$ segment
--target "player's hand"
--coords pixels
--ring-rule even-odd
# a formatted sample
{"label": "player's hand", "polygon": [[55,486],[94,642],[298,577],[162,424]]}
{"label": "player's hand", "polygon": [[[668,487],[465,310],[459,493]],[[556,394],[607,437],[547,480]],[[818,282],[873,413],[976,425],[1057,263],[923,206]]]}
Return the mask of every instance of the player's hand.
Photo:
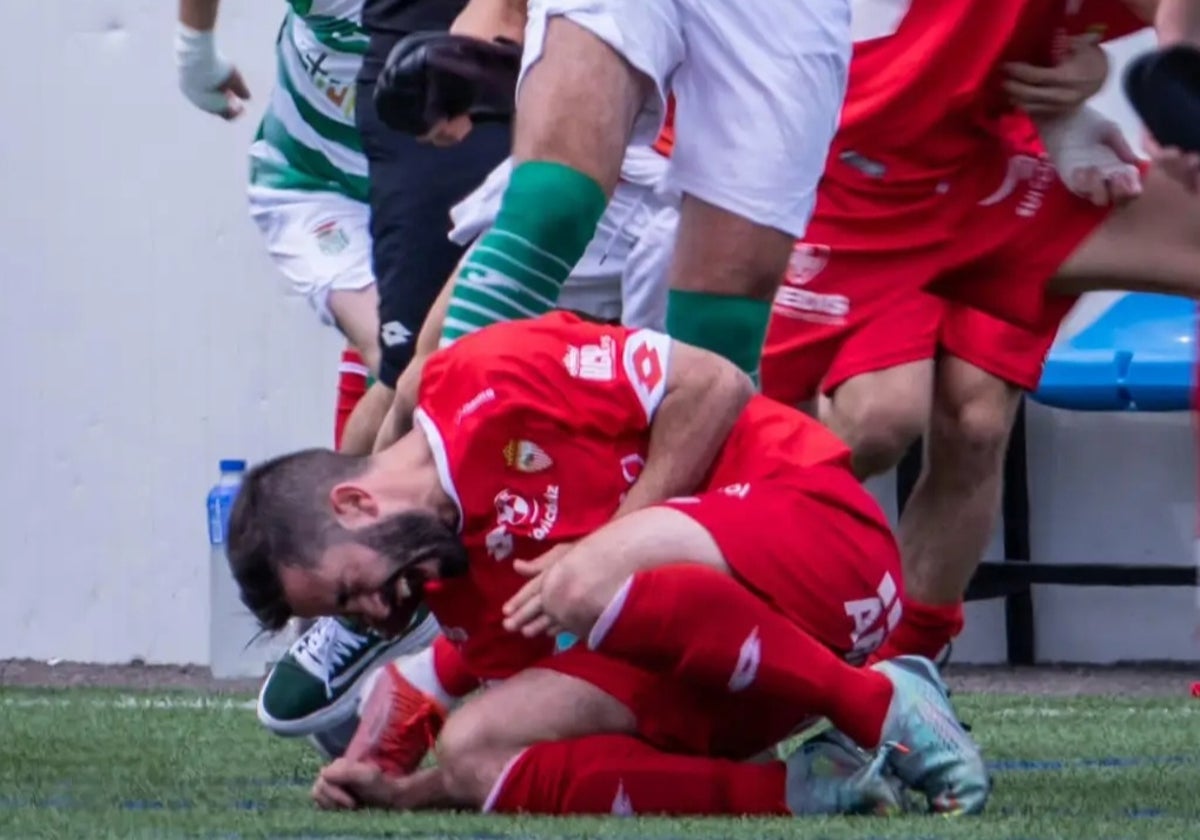
{"label": "player's hand", "polygon": [[544,612],[541,594],[545,572],[560,561],[572,548],[574,544],[568,543],[556,546],[532,561],[514,560],[514,569],[530,579],[503,607],[505,629],[511,632],[518,632],[527,637],[542,635],[556,635],[563,630]]}
{"label": "player's hand", "polygon": [[355,810],[361,808],[390,808],[395,798],[395,781],[386,775],[377,767],[368,763],[339,758],[321,770],[311,792],[315,805],[324,810]]}
{"label": "player's hand", "polygon": [[238,69],[216,49],[213,32],[195,30],[180,23],[177,32],[175,46],[179,85],[182,92],[194,105],[202,110],[230,121],[244,113],[244,102],[250,99],[250,91]]}
{"label": "player's hand", "polygon": [[1068,112],[1082,105],[1102,88],[1109,71],[1109,62],[1106,54],[1092,36],[1078,36],[1071,39],[1067,55],[1059,64],[1049,67],[1019,62],[1005,64],[1007,78],[1002,85],[1015,105],[1031,115],[1054,115]]}
{"label": "player's hand", "polygon": [[1046,152],[1064,184],[1075,194],[1099,206],[1126,203],[1141,194],[1140,160],[1126,140],[1120,127],[1087,105],[1065,115],[1036,119]]}
{"label": "player's hand", "polygon": [[1200,154],[1186,152],[1174,147],[1162,148],[1149,132],[1145,132],[1143,138],[1143,147],[1156,167],[1184,186],[1189,193],[1200,194]]}
{"label": "player's hand", "polygon": [[1143,189],[1139,167],[1140,160],[1125,138],[1120,127],[1110,121],[1097,136],[1098,142],[1114,156],[1115,161],[1101,161],[1079,166],[1063,176],[1068,188],[1097,206],[1122,205],[1138,197]]}
{"label": "player's hand", "polygon": [[427,133],[417,138],[419,142],[427,143],[439,147],[447,147],[455,145],[465,139],[474,126],[471,116],[465,114],[453,118],[438,120]]}

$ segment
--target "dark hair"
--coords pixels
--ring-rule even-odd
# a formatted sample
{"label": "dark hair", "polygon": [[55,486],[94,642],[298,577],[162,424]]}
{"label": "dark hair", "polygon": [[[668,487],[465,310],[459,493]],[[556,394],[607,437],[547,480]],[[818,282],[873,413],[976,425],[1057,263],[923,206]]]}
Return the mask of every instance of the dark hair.
{"label": "dark hair", "polygon": [[313,567],[330,544],[346,532],[337,524],[329,507],[329,495],[334,485],[361,475],[368,459],[315,448],[280,456],[257,465],[245,476],[230,515],[226,546],[230,570],[239,587],[241,600],[256,617],[263,629],[272,632],[281,630],[293,615],[284,595],[279,573],[281,567]]}

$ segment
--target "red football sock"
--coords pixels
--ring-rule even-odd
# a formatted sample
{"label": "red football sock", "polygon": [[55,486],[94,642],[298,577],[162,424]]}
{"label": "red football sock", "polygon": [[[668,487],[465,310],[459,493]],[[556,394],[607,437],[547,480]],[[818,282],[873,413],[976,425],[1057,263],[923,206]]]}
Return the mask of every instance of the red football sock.
{"label": "red football sock", "polygon": [[964,624],[963,608],[961,603],[950,605],[929,605],[905,599],[903,603],[903,609],[899,623],[872,657],[872,661],[879,661],[903,655],[917,655],[932,659],[936,658],[949,642],[961,632]]}
{"label": "red football sock", "polygon": [[656,815],[685,816],[762,816],[790,814],[785,804],[786,770],[782,762],[755,764],[663,753],[634,737],[623,735],[597,735],[557,742],[543,742],[526,749],[508,766],[482,810],[498,813]]}
{"label": "red football sock", "polygon": [[864,748],[877,747],[892,694],[891,681],[876,671],[853,667],[723,573],[694,563],[653,569],[633,575],[596,622],[588,641],[591,648],[652,670],[667,672],[698,686],[729,693],[745,691],[747,696],[795,714],[793,727],[816,715],[824,716]]}
{"label": "red football sock", "polygon": [[432,644],[434,671],[442,689],[452,698],[462,698],[479,687],[480,682],[468,669],[458,649],[440,633]]}
{"label": "red football sock", "polygon": [[369,371],[359,352],[347,346],[343,351],[339,368],[337,400],[336,405],[334,443],[335,449],[340,449],[345,426],[354,409],[366,392]]}

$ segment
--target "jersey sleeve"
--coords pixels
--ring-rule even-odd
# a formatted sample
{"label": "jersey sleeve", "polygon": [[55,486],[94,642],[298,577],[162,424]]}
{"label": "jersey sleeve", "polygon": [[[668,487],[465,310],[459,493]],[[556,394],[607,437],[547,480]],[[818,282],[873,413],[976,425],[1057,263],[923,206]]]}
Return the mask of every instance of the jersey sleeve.
{"label": "jersey sleeve", "polygon": [[513,422],[550,420],[568,429],[616,436],[649,428],[664,398],[671,359],[671,339],[663,333],[646,329],[633,330],[589,321],[570,313],[556,312],[539,318],[498,325],[464,338],[430,358],[422,380],[420,404],[431,414],[430,406],[437,405],[440,416],[470,414],[502,415]]}

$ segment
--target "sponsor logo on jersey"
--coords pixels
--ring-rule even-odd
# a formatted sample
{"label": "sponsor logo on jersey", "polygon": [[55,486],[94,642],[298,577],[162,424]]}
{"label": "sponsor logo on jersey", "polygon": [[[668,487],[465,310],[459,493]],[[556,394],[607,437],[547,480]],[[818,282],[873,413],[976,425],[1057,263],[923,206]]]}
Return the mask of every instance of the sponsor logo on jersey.
{"label": "sponsor logo on jersey", "polygon": [[994,206],[1013,196],[1021,185],[1025,184],[1025,189],[1018,200],[1013,212],[1020,218],[1033,218],[1043,205],[1047,191],[1051,188],[1057,176],[1056,171],[1051,163],[1044,157],[1026,154],[1017,154],[1010,157],[1003,180],[996,190],[977,204],[982,207]]}
{"label": "sponsor logo on jersey", "polygon": [[487,388],[474,396],[460,407],[456,414],[455,420],[456,424],[461,423],[463,419],[472,414],[484,405],[494,400],[496,397],[495,391],[491,388]]}
{"label": "sponsor logo on jersey", "polygon": [[553,465],[553,461],[543,449],[531,441],[514,439],[509,441],[504,448],[503,453],[506,464],[511,468],[523,473],[536,473],[547,469]]}
{"label": "sponsor logo on jersey", "polygon": [[832,256],[832,247],[822,244],[798,243],[791,255],[784,281],[778,288],[773,305],[773,311],[778,315],[795,319],[834,325],[844,324],[851,310],[850,300],[846,295],[816,292],[803,288],[823,272],[828,265]]}
{"label": "sponsor logo on jersey", "polygon": [[320,224],[312,231],[319,250],[325,255],[334,256],[343,252],[349,244],[349,236],[337,220],[329,220]]}
{"label": "sponsor logo on jersey", "polygon": [[531,524],[538,519],[540,511],[537,502],[529,500],[510,490],[506,489],[499,492],[494,499],[498,524],[520,528]]}
{"label": "sponsor logo on jersey", "polygon": [[559,485],[549,485],[546,489],[544,496],[543,516],[534,529],[533,533],[534,539],[545,540],[552,531],[557,520],[559,509]]}
{"label": "sponsor logo on jersey", "polygon": [[[558,484],[549,484],[546,488],[540,501],[529,499],[508,489],[503,490],[495,496],[494,501],[497,514],[497,528],[490,533],[488,539],[499,530],[503,530],[506,536],[511,540],[511,531],[530,534],[534,539],[541,540],[548,538],[557,521],[559,510],[560,488]],[[502,548],[504,544],[499,537],[495,537],[497,548]],[[491,554],[491,542],[488,547]]]}
{"label": "sponsor logo on jersey", "polygon": [[564,365],[572,377],[588,381],[609,382],[615,380],[616,364],[616,343],[610,336],[603,336],[598,344],[568,347],[563,359]]}

